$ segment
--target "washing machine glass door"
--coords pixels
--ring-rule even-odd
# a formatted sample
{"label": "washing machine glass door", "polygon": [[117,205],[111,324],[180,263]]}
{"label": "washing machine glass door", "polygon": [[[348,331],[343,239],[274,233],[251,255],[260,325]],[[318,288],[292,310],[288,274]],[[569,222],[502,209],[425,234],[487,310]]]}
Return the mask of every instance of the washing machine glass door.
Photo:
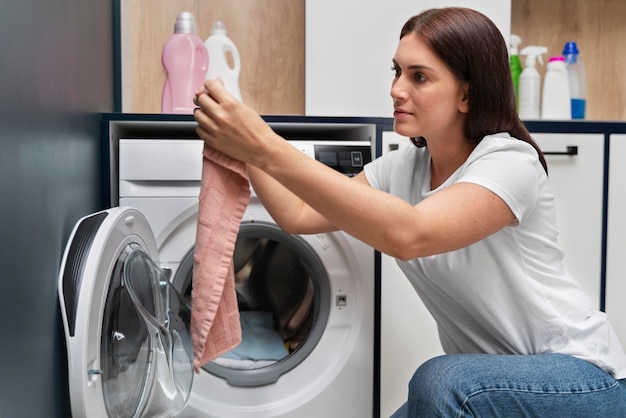
{"label": "washing machine glass door", "polygon": [[156,251],[156,245],[146,220],[138,211],[117,208],[82,219],[74,230],[64,256],[60,277],[59,290],[67,342],[72,410],[74,416],[145,417],[170,417],[182,411],[188,399],[193,379],[193,358],[189,335],[190,307],[172,286],[152,258]]}
{"label": "washing machine glass door", "polygon": [[109,416],[141,416],[148,417],[171,416],[181,410],[186,403],[192,384],[193,374],[189,332],[190,308],[171,285],[165,275],[138,244],[130,244],[125,247],[120,261],[124,264],[120,269],[122,285],[108,299],[104,316],[102,348],[103,370],[103,391],[108,407],[115,412]]}

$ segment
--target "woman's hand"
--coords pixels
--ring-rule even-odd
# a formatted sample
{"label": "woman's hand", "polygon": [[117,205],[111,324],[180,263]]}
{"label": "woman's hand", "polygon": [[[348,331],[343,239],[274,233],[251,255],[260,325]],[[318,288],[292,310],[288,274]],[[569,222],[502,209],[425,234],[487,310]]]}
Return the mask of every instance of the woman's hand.
{"label": "woman's hand", "polygon": [[224,153],[235,159],[257,166],[263,166],[264,157],[271,150],[271,142],[281,140],[255,111],[242,103],[229,93],[219,80],[207,80],[204,85],[196,94],[194,102],[198,107],[194,112],[194,116],[198,124],[196,131],[200,138],[211,147]]}
{"label": "woman's hand", "polygon": [[[265,208],[283,229],[311,233],[337,229],[307,205],[295,194],[273,177],[276,173],[272,169],[278,167],[286,167],[290,164],[298,164],[299,159],[310,159],[275,133],[255,111],[244,105],[233,96],[229,94],[219,80],[209,80],[195,95],[194,102],[199,108],[194,111],[194,116],[198,124],[196,131],[202,140],[211,147],[248,164],[248,172],[257,196],[261,199]],[[280,157],[290,153],[293,157],[288,157],[281,162]]]}

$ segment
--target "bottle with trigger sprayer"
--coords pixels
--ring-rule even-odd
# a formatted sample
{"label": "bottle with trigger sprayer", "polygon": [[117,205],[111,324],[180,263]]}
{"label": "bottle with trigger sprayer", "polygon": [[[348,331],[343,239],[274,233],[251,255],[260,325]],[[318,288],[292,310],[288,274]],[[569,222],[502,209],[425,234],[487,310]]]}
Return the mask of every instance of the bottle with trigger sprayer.
{"label": "bottle with trigger sprayer", "polygon": [[524,68],[519,79],[519,115],[520,119],[539,119],[540,115],[541,79],[541,77],[535,66],[537,58],[542,66],[543,65],[542,54],[547,53],[547,47],[539,46],[527,46],[519,53],[526,56]]}

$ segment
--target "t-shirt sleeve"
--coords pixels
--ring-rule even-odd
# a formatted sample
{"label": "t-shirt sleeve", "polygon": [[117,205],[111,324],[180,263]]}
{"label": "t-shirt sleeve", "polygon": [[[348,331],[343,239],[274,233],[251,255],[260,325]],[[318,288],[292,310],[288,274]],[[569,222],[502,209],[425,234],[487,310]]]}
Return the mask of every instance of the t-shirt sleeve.
{"label": "t-shirt sleeve", "polygon": [[398,158],[400,155],[400,151],[396,150],[388,153],[365,165],[364,170],[365,175],[368,182],[373,188],[388,192],[390,191],[392,173],[392,169],[397,163]]}
{"label": "t-shirt sleeve", "polygon": [[460,178],[458,182],[468,182],[480,185],[490,190],[501,198],[509,206],[520,224],[523,220],[525,215],[534,208],[538,201],[539,189],[539,176],[543,175],[543,168],[539,162],[536,150],[529,144],[520,140],[509,140],[494,146],[487,147],[476,155]]}

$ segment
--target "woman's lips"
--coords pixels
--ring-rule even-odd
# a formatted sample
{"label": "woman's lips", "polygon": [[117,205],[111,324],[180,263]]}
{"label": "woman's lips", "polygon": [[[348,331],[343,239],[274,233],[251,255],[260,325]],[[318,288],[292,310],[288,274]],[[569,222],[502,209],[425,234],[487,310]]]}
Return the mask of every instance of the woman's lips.
{"label": "woman's lips", "polygon": [[402,109],[396,108],[398,109],[394,109],[394,116],[395,118],[402,117],[406,117],[412,115],[412,113]]}

